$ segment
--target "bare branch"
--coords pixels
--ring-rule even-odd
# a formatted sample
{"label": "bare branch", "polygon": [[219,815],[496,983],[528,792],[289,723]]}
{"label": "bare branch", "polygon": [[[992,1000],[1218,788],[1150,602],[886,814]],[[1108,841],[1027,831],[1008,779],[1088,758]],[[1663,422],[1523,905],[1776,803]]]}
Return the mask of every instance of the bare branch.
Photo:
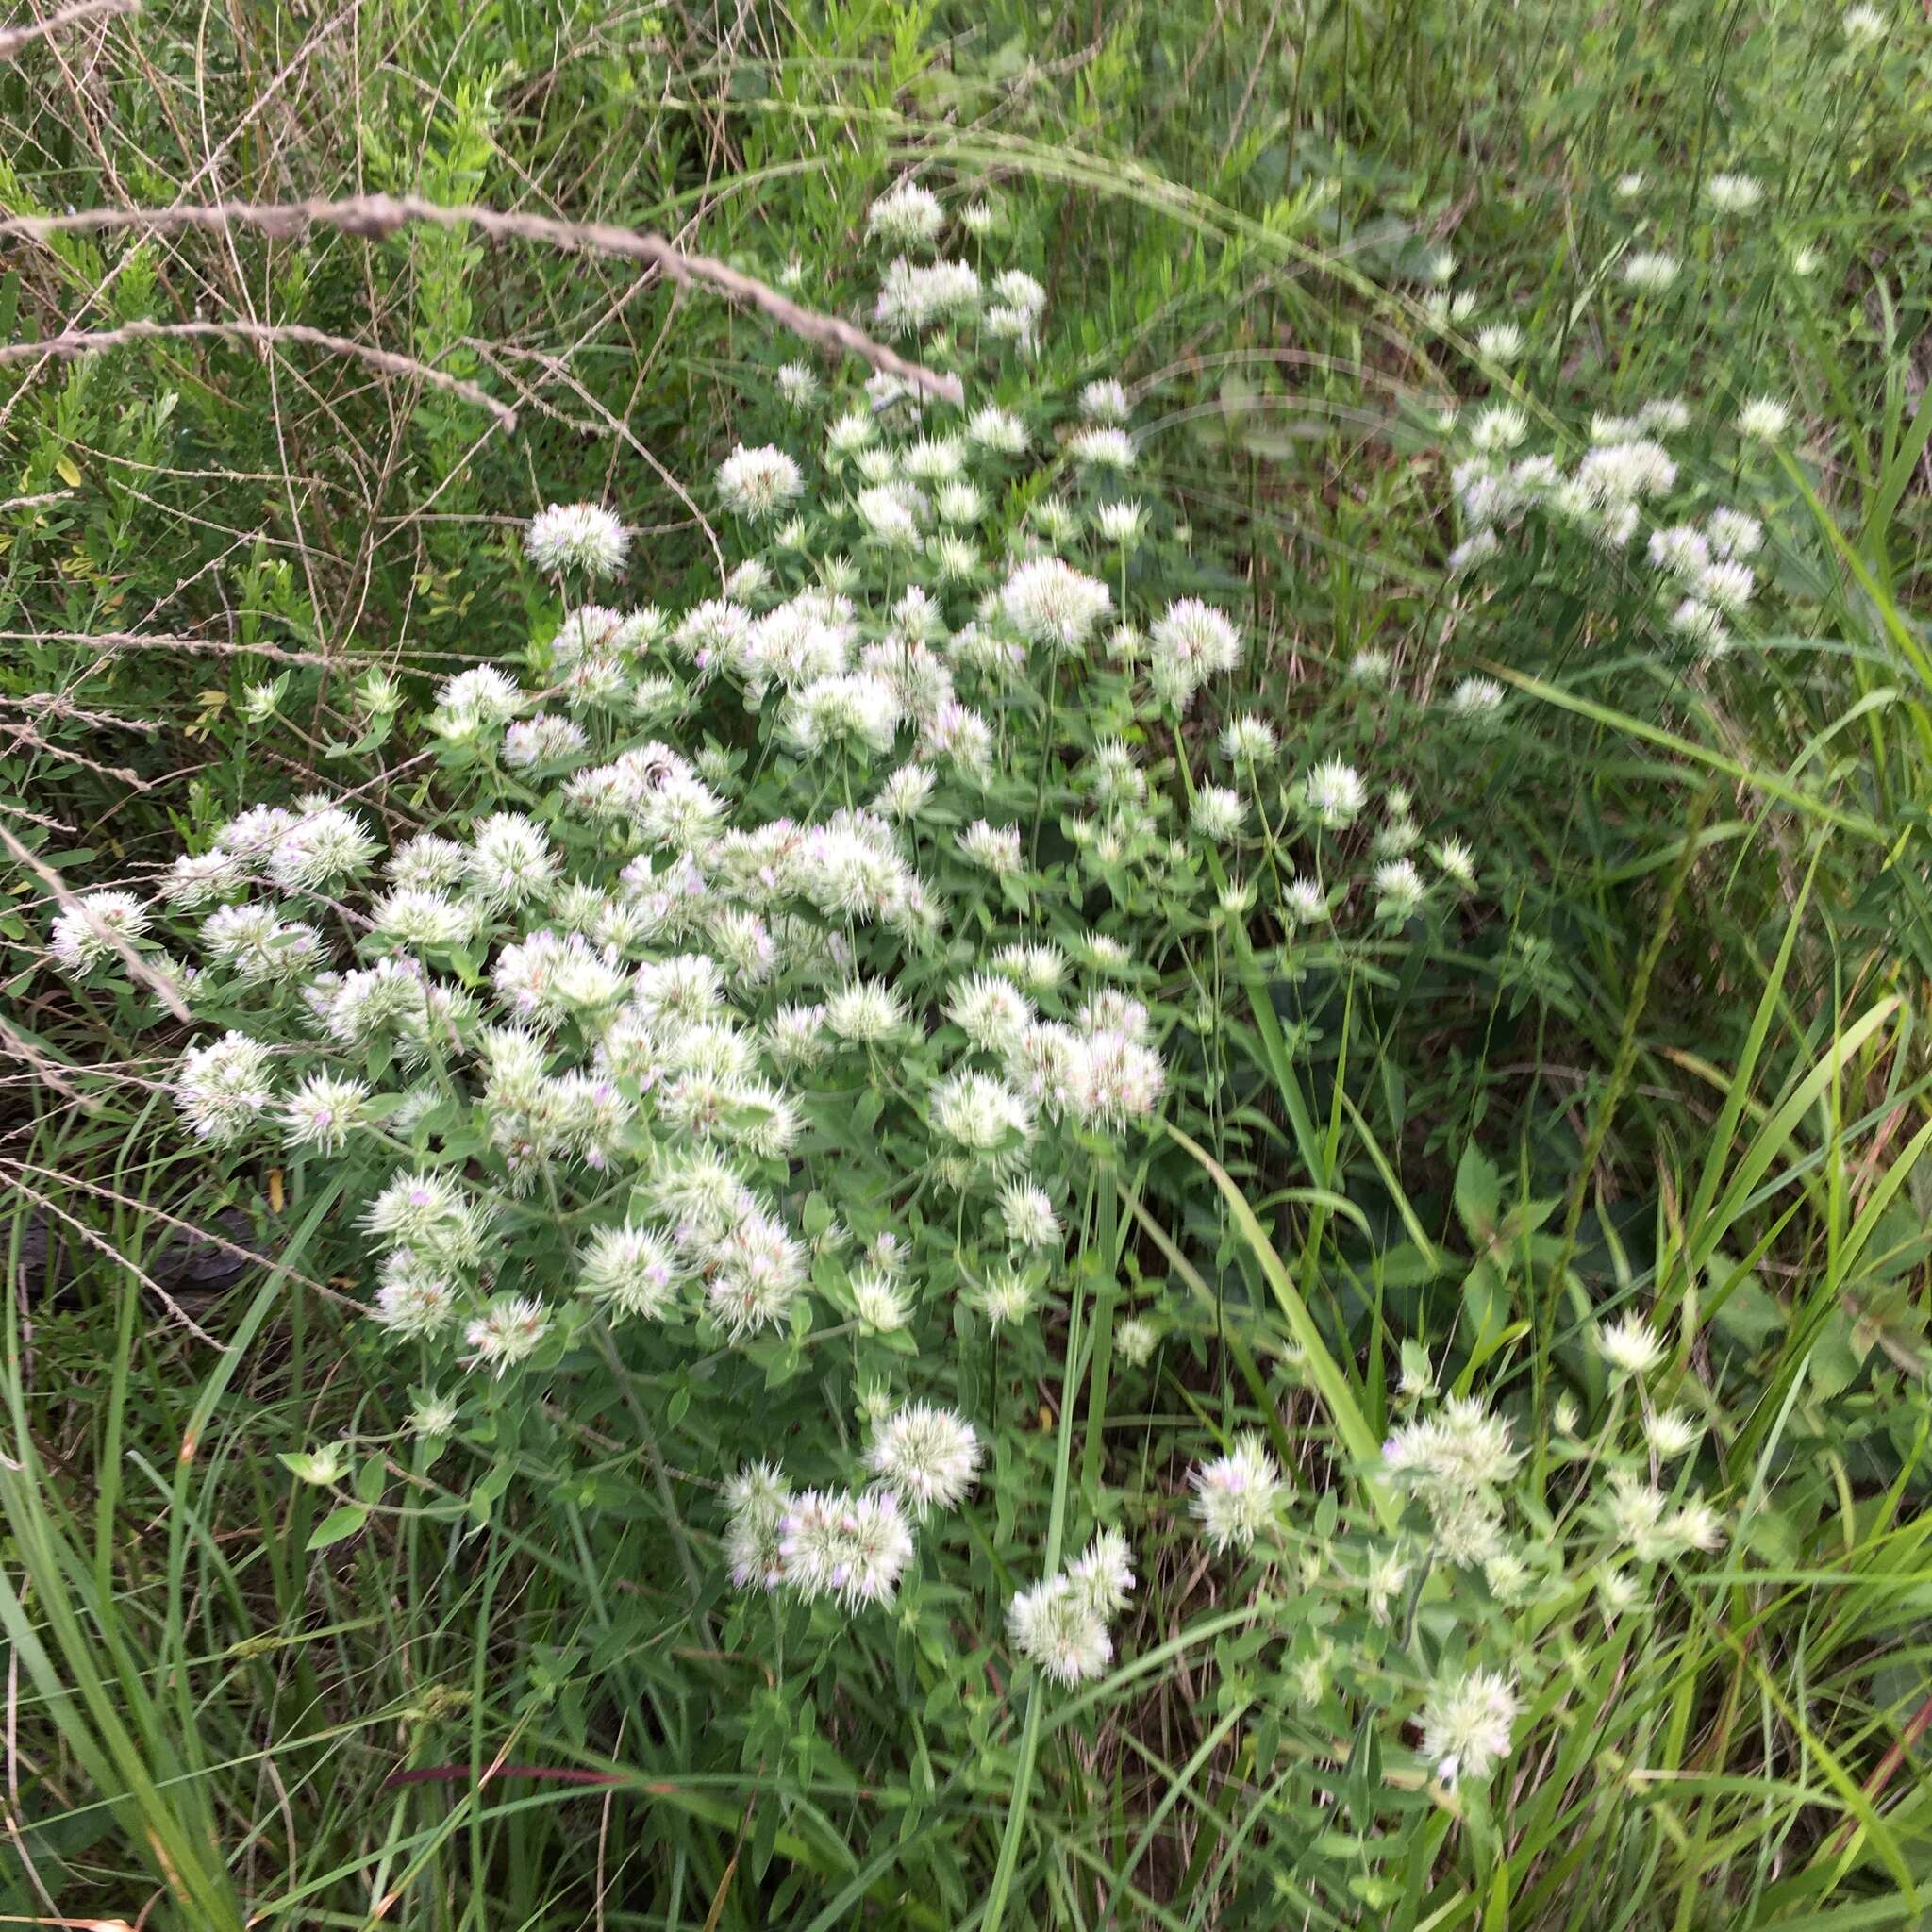
{"label": "bare branch", "polygon": [[516,413],[473,383],[398,354],[296,324],[269,325],[240,321],[160,323],[137,319],[108,331],[72,331],[41,340],[0,346],[0,365],[52,356],[71,358],[142,341],[181,338],[218,338],[258,341],[295,341],[358,359],[391,375],[416,376],[491,412],[507,433],[515,431]]}
{"label": "bare branch", "polygon": [[922,393],[958,404],[964,399],[960,379],[908,360],[843,319],[802,308],[777,291],[714,258],[684,251],[659,234],[605,224],[578,224],[529,213],[512,213],[466,204],[445,205],[412,196],[372,195],[341,200],[312,199],[284,204],[228,203],[151,209],[97,208],[57,216],[17,217],[0,223],[0,234],[42,240],[56,233],[136,227],[154,232],[245,226],[286,237],[318,223],[364,239],[382,240],[415,221],[444,227],[474,226],[491,238],[536,241],[566,251],[613,255],[645,263],[681,284],[705,286],[757,309],[786,329],[805,339],[860,358]]}
{"label": "bare branch", "polygon": [[76,0],[75,4],[59,9],[41,20],[19,27],[0,29],[0,59],[10,59],[23,48],[42,38],[87,20],[136,13],[140,10],[141,0]]}

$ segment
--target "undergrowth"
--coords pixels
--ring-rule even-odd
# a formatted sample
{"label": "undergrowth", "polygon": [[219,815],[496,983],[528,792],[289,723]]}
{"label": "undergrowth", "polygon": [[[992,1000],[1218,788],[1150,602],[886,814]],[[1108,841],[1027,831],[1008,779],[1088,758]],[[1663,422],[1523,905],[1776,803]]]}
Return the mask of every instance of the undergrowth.
{"label": "undergrowth", "polygon": [[[1927,1785],[1926,788],[1925,22],[1912,11],[1396,5],[1064,14],[913,6],[709,15],[506,4],[94,17],[58,26],[2,63],[0,578],[7,1318],[0,1624],[8,1658],[0,1912],[159,1926],[1079,1925],[1913,1925],[1932,1907]],[[755,310],[618,253],[438,222],[140,221],[134,211],[381,194],[656,231],[764,285]],[[867,332],[852,356],[783,326],[802,309]],[[964,401],[880,374],[885,343]],[[118,332],[60,360],[32,343]]]}

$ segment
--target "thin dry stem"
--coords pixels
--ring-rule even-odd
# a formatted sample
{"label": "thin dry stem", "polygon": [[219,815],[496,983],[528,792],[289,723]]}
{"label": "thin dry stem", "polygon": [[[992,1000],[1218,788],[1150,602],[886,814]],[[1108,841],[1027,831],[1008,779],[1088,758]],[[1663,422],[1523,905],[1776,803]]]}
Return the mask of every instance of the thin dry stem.
{"label": "thin dry stem", "polygon": [[22,26],[0,30],[0,59],[10,59],[23,48],[41,39],[88,20],[131,14],[140,11],[141,0],[75,0],[75,4],[58,9],[42,19]]}
{"label": "thin dry stem", "polygon": [[233,339],[267,343],[285,341],[298,341],[358,359],[390,375],[415,376],[489,411],[508,434],[516,428],[516,412],[473,383],[404,356],[297,324],[272,325],[239,321],[194,321],[172,323],[134,320],[111,330],[72,331],[36,341],[0,346],[0,365],[47,357],[75,358],[143,341],[192,338]]}

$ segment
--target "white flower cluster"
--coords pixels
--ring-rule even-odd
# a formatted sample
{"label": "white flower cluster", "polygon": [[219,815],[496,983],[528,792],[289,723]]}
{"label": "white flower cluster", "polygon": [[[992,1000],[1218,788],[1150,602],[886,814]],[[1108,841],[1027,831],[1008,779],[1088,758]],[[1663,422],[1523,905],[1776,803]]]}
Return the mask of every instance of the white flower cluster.
{"label": "white flower cluster", "polygon": [[1238,1437],[1230,1453],[1191,1471],[1189,1481],[1195,1493],[1191,1507],[1211,1547],[1218,1553],[1252,1550],[1258,1535],[1274,1526],[1285,1488],[1278,1466],[1258,1433],[1247,1433]]}
{"label": "white flower cluster", "polygon": [[[467,1368],[475,1404],[512,1401],[522,1376],[566,1372],[592,1333],[632,1348],[784,1348],[810,1333],[821,1297],[900,1364],[917,1358],[934,1314],[917,1246],[860,1205],[863,1241],[808,1205],[840,1187],[822,1124],[862,1094],[891,1108],[891,1158],[912,1184],[974,1205],[994,1250],[962,1275],[961,1299],[996,1328],[1025,1324],[1045,1296],[1066,1238],[1067,1163],[1087,1158],[1058,1125],[1121,1137],[1145,1125],[1168,1080],[1150,1008],[1122,987],[1142,971],[1122,941],[1093,930],[1074,955],[1037,937],[1027,826],[1041,743],[1009,735],[1018,686],[1101,678],[1123,715],[1151,690],[1183,708],[1241,661],[1237,626],[1199,597],[1153,607],[1151,656],[1093,648],[1121,612],[1103,559],[1146,534],[1146,506],[1047,508],[1003,542],[993,517],[1040,436],[1016,409],[983,403],[950,422],[882,380],[860,408],[831,404],[817,450],[749,438],[718,465],[715,498],[756,549],[682,611],[584,598],[627,564],[625,526],[598,504],[551,505],[524,532],[530,564],[558,579],[564,608],[524,678],[487,663],[441,678],[418,721],[445,773],[441,817],[387,839],[381,808],[320,795],[243,810],[151,886],[64,899],[48,935],[51,960],[76,978],[121,972],[129,948],[213,1023],[168,1081],[186,1130],[209,1148],[341,1165],[368,1251],[371,1331],[435,1374]],[[752,1466],[731,1485],[727,1551],[738,1581],[858,1607],[890,1599],[911,1558],[915,1525],[968,1498],[984,1452],[973,1424],[941,1403],[875,1390],[862,1471]],[[890,251],[880,317],[901,331],[977,327],[975,355],[1009,356],[1034,340],[1046,309],[1041,283],[1012,268],[989,279],[935,253],[946,218],[928,190],[902,184],[874,208],[867,228]],[[1108,1535],[1045,1591],[1037,1640],[1053,1657],[1092,1654],[1133,1584],[1124,1541]],[[1091,496],[1141,460],[1124,390],[1095,382],[1052,461]],[[808,425],[822,385],[800,364],[774,384],[793,427]],[[353,694],[365,715],[408,724],[404,688],[380,677]],[[941,945],[963,900],[980,953],[949,959]],[[1245,815],[1209,787],[1203,835]],[[425,1409],[446,1436],[459,1406],[430,1390]]]}
{"label": "white flower cluster", "polygon": [[1402,1425],[1382,1446],[1383,1470],[1396,1484],[1422,1498],[1429,1513],[1433,1553],[1439,1561],[1465,1568],[1499,1567],[1506,1575],[1517,1558],[1505,1537],[1502,1489],[1522,1462],[1522,1453],[1513,1446],[1508,1421],[1493,1415],[1477,1397],[1450,1396],[1433,1415]]}
{"label": "white flower cluster", "polygon": [[[1582,533],[1603,550],[1621,557],[1646,524],[1645,555],[1664,586],[1668,625],[1709,659],[1732,648],[1730,625],[1748,608],[1757,585],[1749,558],[1763,545],[1761,521],[1745,511],[1721,505],[1702,521],[1665,522],[1660,507],[1679,487],[1680,466],[1663,441],[1691,428],[1692,409],[1677,397],[1648,402],[1633,416],[1595,416],[1590,425],[1588,444],[1566,468],[1557,452],[1520,453],[1530,429],[1526,411],[1511,402],[1486,403],[1457,426],[1467,452],[1452,470],[1451,480],[1466,533],[1446,560],[1451,576],[1467,575],[1501,552],[1506,537],[1532,515]],[[1789,427],[1790,410],[1771,397],[1746,403],[1736,425],[1745,439],[1777,441]],[[1675,272],[1666,258],[1634,257],[1624,270],[1653,286]],[[1451,708],[1468,713],[1466,682]]]}
{"label": "white flower cluster", "polygon": [[1127,1541],[1117,1529],[1097,1532],[1083,1555],[1058,1574],[1015,1595],[1006,1614],[1012,1645],[1052,1679],[1066,1685],[1100,1677],[1115,1654],[1109,1624],[1129,1601],[1137,1581]]}

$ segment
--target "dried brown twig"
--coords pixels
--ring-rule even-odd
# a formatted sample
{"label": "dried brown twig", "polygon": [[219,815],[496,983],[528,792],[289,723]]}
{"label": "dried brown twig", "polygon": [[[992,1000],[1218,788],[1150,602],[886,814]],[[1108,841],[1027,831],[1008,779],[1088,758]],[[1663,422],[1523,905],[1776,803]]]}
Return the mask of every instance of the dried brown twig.
{"label": "dried brown twig", "polygon": [[42,38],[90,19],[111,17],[139,11],[141,0],[76,0],[75,4],[59,9],[42,19],[19,27],[0,29],[0,59],[11,58],[20,49]]}
{"label": "dried brown twig", "polygon": [[774,289],[713,258],[687,252],[658,234],[600,223],[579,224],[529,213],[507,212],[467,204],[445,205],[412,196],[370,196],[266,204],[236,202],[163,208],[95,208],[60,215],[14,217],[0,223],[0,235],[43,240],[55,233],[135,228],[155,232],[247,226],[272,236],[290,236],[320,224],[363,239],[381,240],[416,222],[445,227],[472,226],[495,240],[533,240],[563,250],[610,255],[642,262],[680,284],[703,286],[749,306],[800,338],[858,357],[925,394],[957,404],[964,400],[960,379],[910,361],[841,318],[803,308]]}
{"label": "dried brown twig", "polygon": [[293,340],[356,358],[389,374],[417,376],[491,412],[507,433],[515,431],[516,412],[473,383],[403,356],[300,325],[196,321],[171,323],[135,320],[107,331],[71,331],[36,341],[0,346],[0,365],[46,357],[75,358],[142,341],[185,338],[223,338],[267,342]]}

